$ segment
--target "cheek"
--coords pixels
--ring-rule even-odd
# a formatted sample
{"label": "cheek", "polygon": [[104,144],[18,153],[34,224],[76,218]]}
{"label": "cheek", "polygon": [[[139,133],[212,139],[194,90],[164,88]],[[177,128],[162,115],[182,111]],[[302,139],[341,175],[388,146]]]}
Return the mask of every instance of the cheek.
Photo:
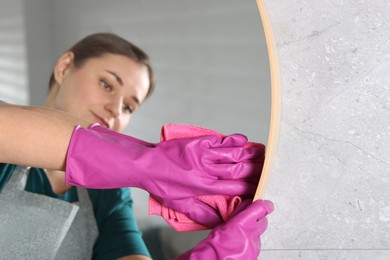
{"label": "cheek", "polygon": [[64,110],[82,117],[85,112],[91,108],[96,106],[100,104],[105,96],[99,90],[97,85],[85,80],[72,80],[74,81],[69,81],[67,85],[62,86],[62,89],[57,97],[57,101],[56,104],[58,109]]}
{"label": "cheek", "polygon": [[76,86],[75,86],[78,90],[78,91],[81,95],[86,96],[91,95],[97,92],[96,85],[92,80],[85,80],[81,79],[76,82]]}
{"label": "cheek", "polygon": [[80,80],[75,87],[77,89],[76,91],[78,96],[77,99],[82,101],[83,103],[87,104],[94,103],[98,103],[104,100],[104,91],[100,88],[99,84],[91,80]]}

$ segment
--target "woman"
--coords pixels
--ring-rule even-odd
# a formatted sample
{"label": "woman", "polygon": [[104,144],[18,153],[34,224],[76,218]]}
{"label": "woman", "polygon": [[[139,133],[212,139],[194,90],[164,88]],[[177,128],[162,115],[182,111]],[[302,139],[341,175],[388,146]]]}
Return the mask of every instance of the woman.
{"label": "woman", "polygon": [[[148,191],[163,204],[187,214],[196,221],[214,227],[221,223],[219,216],[207,206],[196,200],[195,196],[204,194],[253,195],[256,185],[250,182],[261,171],[260,152],[254,148],[243,148],[247,140],[243,135],[234,135],[224,138],[213,136],[175,140],[156,144],[152,144],[111,131],[123,131],[132,115],[152,92],[154,87],[153,74],[147,55],[134,45],[113,34],[96,34],[86,37],[59,58],[54,68],[50,83],[50,91],[44,107],[25,107],[2,105],[0,111],[0,120],[7,123],[2,124],[1,133],[0,161],[8,164],[1,164],[0,188],[4,187],[12,174],[16,164],[33,166],[27,179],[26,190],[71,202],[79,201],[76,186],[87,187],[93,211],[85,214],[84,218],[95,218],[97,229],[96,237],[88,237],[92,242],[86,247],[81,248],[74,240],[80,238],[80,228],[69,231],[56,257],[79,259],[148,259],[149,254],[143,242],[132,212],[132,201],[128,190],[120,187],[139,187]],[[267,215],[273,209],[261,202],[238,214],[235,219],[247,218],[260,208],[264,209],[259,217]],[[252,229],[254,233],[259,234],[265,231],[265,227]],[[208,251],[203,249],[190,253],[198,256]],[[243,243],[248,242],[247,234],[241,232],[243,237]],[[211,244],[218,245],[214,238],[208,238]],[[261,224],[267,223],[264,217]],[[41,143],[43,138],[48,141]]]}

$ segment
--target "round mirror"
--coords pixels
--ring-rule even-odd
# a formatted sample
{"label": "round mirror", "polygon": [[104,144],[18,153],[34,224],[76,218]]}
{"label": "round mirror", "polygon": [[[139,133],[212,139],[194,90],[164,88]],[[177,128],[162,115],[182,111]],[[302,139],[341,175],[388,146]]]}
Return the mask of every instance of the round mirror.
{"label": "round mirror", "polygon": [[[159,142],[161,126],[167,123],[182,123],[202,126],[225,134],[242,133],[248,136],[249,140],[266,144],[270,125],[271,89],[268,55],[258,7],[255,1],[222,0],[218,1],[184,1],[180,0],[164,1],[117,1],[110,3],[103,1],[82,0],[84,1],[56,1],[33,3],[25,1],[26,18],[27,44],[30,65],[40,63],[41,67],[29,66],[29,76],[31,99],[31,104],[41,104],[46,92],[47,80],[53,64],[60,54],[75,42],[87,34],[105,31],[114,32],[141,47],[150,55],[156,78],[156,90],[135,115],[124,133],[152,142]],[[132,188],[135,212],[141,229],[148,230],[152,227],[169,230],[165,231],[176,251],[183,251],[204,236],[204,232],[186,233],[175,234],[160,217],[147,215],[148,193]],[[39,40],[36,35],[38,31],[41,34]]]}

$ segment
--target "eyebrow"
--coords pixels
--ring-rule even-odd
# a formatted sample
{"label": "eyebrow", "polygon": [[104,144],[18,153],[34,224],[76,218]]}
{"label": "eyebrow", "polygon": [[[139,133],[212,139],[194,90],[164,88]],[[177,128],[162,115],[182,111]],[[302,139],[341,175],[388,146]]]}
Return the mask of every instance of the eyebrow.
{"label": "eyebrow", "polygon": [[[123,82],[121,78],[114,72],[109,70],[104,70],[107,72],[113,76],[114,76],[118,83],[123,87]],[[133,102],[136,102],[139,107],[141,103],[140,102],[138,98],[134,96],[130,97],[135,101]]]}
{"label": "eyebrow", "polygon": [[107,72],[113,76],[114,76],[117,82],[122,86],[123,86],[123,82],[121,78],[114,72],[109,70],[104,70]]}

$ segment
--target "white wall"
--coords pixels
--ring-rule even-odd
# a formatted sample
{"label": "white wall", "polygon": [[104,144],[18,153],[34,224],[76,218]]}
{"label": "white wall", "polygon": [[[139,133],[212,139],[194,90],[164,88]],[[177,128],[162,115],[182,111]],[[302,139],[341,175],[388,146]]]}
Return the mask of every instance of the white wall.
{"label": "white wall", "polygon": [[56,31],[52,21],[53,14],[52,1],[48,0],[31,0],[29,1],[24,1],[24,13],[26,37],[27,54],[29,67],[28,74],[28,83],[30,91],[30,104],[35,105],[42,105],[44,102],[48,88],[48,83],[55,60],[53,53],[53,31]]}
{"label": "white wall", "polygon": [[25,40],[25,34],[23,10],[23,1],[19,0],[12,1],[0,0],[0,99],[6,102],[22,104],[27,104],[28,102],[27,71],[26,49]]}

